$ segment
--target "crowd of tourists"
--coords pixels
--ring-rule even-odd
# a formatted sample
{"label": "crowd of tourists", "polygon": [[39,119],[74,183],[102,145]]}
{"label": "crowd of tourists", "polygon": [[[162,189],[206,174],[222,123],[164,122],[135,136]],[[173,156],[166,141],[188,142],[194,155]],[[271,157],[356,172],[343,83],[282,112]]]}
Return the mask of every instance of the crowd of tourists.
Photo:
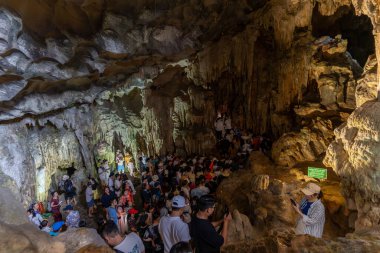
{"label": "crowd of tourists", "polygon": [[[231,215],[227,210],[221,219],[213,221],[215,217],[216,199],[215,193],[218,185],[235,171],[244,167],[250,152],[254,150],[260,150],[266,153],[270,147],[270,139],[264,136],[254,136],[248,131],[241,131],[230,128],[228,124],[223,123],[226,128],[218,134],[220,158],[194,155],[185,158],[171,154],[164,156],[147,157],[143,154],[139,157],[136,169],[132,157],[129,153],[123,154],[120,150],[116,150],[114,169],[110,166],[107,160],[100,161],[98,167],[98,175],[89,178],[84,191],[86,201],[88,216],[96,221],[98,225],[98,231],[109,245],[117,252],[130,253],[191,252],[194,247],[198,253],[207,253],[220,252],[220,247],[226,243],[229,223],[231,219]],[[64,175],[57,190],[53,192],[48,209],[54,219],[54,223],[50,227],[47,220],[42,216],[43,210],[39,203],[34,203],[28,211],[29,220],[42,230],[54,236],[68,229],[84,226],[78,211],[74,210],[77,205],[77,191],[68,175]],[[220,144],[224,141],[228,141],[228,149]],[[60,201],[59,194],[64,194],[65,202]],[[64,221],[61,210],[64,203],[63,211],[67,214]],[[98,200],[94,198],[96,190],[100,192]],[[315,194],[318,189],[313,188]],[[302,213],[302,208],[297,207]]]}

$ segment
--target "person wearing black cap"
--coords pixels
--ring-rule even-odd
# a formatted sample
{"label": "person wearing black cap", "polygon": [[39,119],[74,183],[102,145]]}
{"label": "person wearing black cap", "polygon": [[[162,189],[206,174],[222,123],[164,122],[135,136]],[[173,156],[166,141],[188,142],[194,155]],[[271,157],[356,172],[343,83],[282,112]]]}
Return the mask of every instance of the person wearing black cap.
{"label": "person wearing black cap", "polygon": [[[220,247],[227,242],[227,235],[228,227],[229,223],[232,218],[230,213],[226,214],[222,220],[215,222],[210,222],[209,217],[214,213],[216,204],[214,198],[210,195],[204,195],[199,199],[197,203],[199,212],[198,210],[197,214],[193,218],[190,224],[191,237],[194,242],[195,250],[196,253],[220,253]],[[214,228],[222,224],[224,222],[221,236]]]}

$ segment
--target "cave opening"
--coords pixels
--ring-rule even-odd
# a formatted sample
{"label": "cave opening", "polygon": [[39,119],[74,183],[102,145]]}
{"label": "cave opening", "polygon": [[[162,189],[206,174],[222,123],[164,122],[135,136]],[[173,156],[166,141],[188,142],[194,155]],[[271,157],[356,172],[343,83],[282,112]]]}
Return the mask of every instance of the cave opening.
{"label": "cave opening", "polygon": [[353,7],[343,6],[338,8],[334,15],[328,16],[323,16],[319,11],[319,5],[316,5],[313,10],[312,21],[312,35],[317,38],[324,36],[334,37],[339,34],[341,34],[343,39],[348,39],[348,44],[347,49],[355,60],[356,59],[361,66],[364,66],[369,56],[375,52],[375,48],[374,37],[372,33],[373,29],[373,26],[369,17],[364,15],[357,16]]}

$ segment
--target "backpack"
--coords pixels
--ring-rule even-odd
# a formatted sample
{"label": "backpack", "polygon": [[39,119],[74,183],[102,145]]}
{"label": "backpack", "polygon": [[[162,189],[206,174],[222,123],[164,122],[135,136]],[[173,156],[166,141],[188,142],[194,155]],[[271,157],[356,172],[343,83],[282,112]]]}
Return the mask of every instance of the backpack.
{"label": "backpack", "polygon": [[74,192],[74,187],[72,181],[69,179],[67,179],[64,184],[64,188],[66,193],[73,192]]}
{"label": "backpack", "polygon": [[58,184],[58,192],[60,193],[64,192],[65,188],[64,187],[65,181],[61,180],[60,180]]}

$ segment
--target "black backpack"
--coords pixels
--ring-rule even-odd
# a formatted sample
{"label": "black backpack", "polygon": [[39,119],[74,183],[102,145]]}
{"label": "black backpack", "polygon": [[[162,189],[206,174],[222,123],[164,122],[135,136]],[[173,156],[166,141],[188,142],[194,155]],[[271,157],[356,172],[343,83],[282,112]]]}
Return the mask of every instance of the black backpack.
{"label": "black backpack", "polygon": [[66,193],[73,192],[75,191],[74,188],[72,181],[69,179],[67,179],[64,184],[64,188]]}

